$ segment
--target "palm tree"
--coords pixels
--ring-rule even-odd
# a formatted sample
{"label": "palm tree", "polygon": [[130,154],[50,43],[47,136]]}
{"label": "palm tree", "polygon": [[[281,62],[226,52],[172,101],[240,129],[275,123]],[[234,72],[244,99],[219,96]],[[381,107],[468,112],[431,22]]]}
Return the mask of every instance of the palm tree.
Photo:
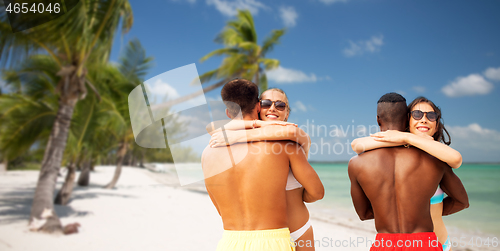
{"label": "palm tree", "polygon": [[5,121],[0,126],[0,151],[4,156],[5,161],[12,160],[24,154],[34,145],[39,145],[44,142],[50,133],[51,127],[54,123],[57,113],[58,100],[56,94],[58,64],[49,56],[47,55],[33,55],[25,60],[23,63],[10,70],[2,72],[6,81],[11,88],[12,92],[0,96],[0,120]]}
{"label": "palm tree", "polygon": [[285,34],[285,29],[273,30],[269,36],[264,40],[262,46],[258,45],[257,34],[251,13],[247,10],[238,10],[235,20],[228,21],[222,32],[217,35],[215,42],[224,45],[224,47],[211,52],[200,59],[201,63],[212,57],[224,55],[226,56],[219,68],[206,72],[199,77],[202,84],[215,80],[217,82],[197,92],[169,101],[163,105],[168,107],[181,103],[218,88],[234,78],[243,78],[251,80],[259,86],[262,92],[267,89],[267,77],[264,70],[268,71],[278,67],[280,63],[278,59],[273,59],[265,58],[266,54],[272,50],[275,45],[279,44],[279,39]]}
{"label": "palm tree", "polygon": [[99,135],[100,127],[100,122],[104,117],[102,113],[99,113],[99,106],[98,102],[101,96],[92,95],[76,105],[74,115],[71,122],[70,131],[68,137],[68,143],[64,154],[64,158],[67,165],[68,170],[65,181],[54,200],[54,204],[67,205],[71,196],[76,175],[76,169],[79,164],[86,162],[92,149],[98,144],[99,139],[95,135]]}
{"label": "palm tree", "polygon": [[134,135],[132,130],[127,97],[132,90],[143,82],[147,71],[151,66],[152,57],[148,57],[144,49],[138,40],[133,40],[129,42],[120,60],[117,73],[113,75],[117,84],[109,85],[106,93],[110,100],[110,118],[117,118],[109,122],[108,126],[116,137],[119,143],[115,173],[111,181],[104,187],[108,189],[114,188],[120,176],[124,159],[127,154],[132,148],[134,144]]}
{"label": "palm tree", "polygon": [[56,89],[59,94],[57,112],[45,151],[38,180],[30,216],[30,222],[40,217],[45,210],[50,210],[54,216],[49,218],[39,230],[47,232],[62,232],[62,226],[53,209],[53,198],[57,176],[66,144],[70,123],[76,103],[87,95],[87,87],[95,91],[97,90],[87,77],[87,66],[107,62],[114,36],[120,26],[122,27],[122,32],[126,32],[131,28],[133,21],[132,10],[128,0],[86,0],[79,3],[77,7],[55,20],[27,31],[12,33],[4,10],[0,16],[0,62],[4,65],[13,65],[30,55],[42,53],[50,55],[58,66],[58,84]]}
{"label": "palm tree", "polygon": [[255,27],[252,15],[248,10],[238,10],[235,20],[229,20],[222,32],[216,37],[215,42],[223,44],[224,48],[215,50],[202,57],[200,61],[202,62],[214,56],[226,56],[223,60],[219,68],[207,72],[200,76],[200,81],[204,83],[215,79],[220,81],[208,88],[214,89],[237,77],[245,78],[254,82],[263,90],[267,90],[267,78],[264,70],[271,70],[279,66],[279,60],[275,59],[266,58],[266,54],[271,51],[285,32],[285,29],[273,30],[270,35],[264,40],[262,46],[258,45],[257,33]]}

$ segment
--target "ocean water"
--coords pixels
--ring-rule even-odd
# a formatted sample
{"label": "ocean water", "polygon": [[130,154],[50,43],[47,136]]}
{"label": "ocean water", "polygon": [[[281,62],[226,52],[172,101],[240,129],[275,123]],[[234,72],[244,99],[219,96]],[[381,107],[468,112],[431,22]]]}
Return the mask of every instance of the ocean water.
{"label": "ocean water", "polygon": [[[455,227],[465,231],[478,232],[489,234],[500,237],[500,164],[464,164],[458,169],[454,170],[461,180],[468,194],[469,198],[470,207],[453,215],[443,217],[445,223],[447,227]],[[321,207],[334,207],[343,211],[354,210],[350,195],[350,183],[347,171],[347,163],[311,163],[321,179],[325,187],[325,196],[323,200],[317,203]]]}

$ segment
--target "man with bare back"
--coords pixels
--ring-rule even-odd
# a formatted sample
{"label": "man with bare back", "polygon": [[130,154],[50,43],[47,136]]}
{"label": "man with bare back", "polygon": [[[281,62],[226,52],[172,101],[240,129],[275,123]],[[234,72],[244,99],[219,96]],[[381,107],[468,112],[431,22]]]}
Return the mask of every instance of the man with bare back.
{"label": "man with bare back", "polygon": [[[354,206],[361,220],[375,219],[375,225],[378,233],[370,251],[387,250],[429,250],[442,251],[442,247],[433,231],[433,225],[430,213],[430,199],[435,192],[439,184],[448,196],[443,202],[443,215],[449,215],[468,207],[468,196],[460,180],[447,164],[416,148],[398,147],[383,148],[368,151],[351,159],[349,163],[348,170],[351,183],[351,194]],[[377,118],[381,131],[392,130],[405,131],[408,119],[406,101],[400,94],[390,93],[379,98],[377,109]]]}
{"label": "man with bare back", "polygon": [[[223,221],[224,231],[222,239],[218,245],[217,250],[295,250],[293,241],[290,236],[286,207],[286,183],[290,167],[297,180],[305,187],[303,198],[305,202],[312,202],[322,198],[324,194],[324,188],[317,174],[309,164],[301,147],[290,141],[271,141],[236,144],[226,147],[211,148],[207,146],[202,155],[202,165],[205,176],[205,184],[208,192]],[[242,120],[257,120],[260,108],[258,87],[252,82],[242,79],[236,79],[226,84],[221,91],[221,95],[227,106],[226,114],[232,119],[238,119],[237,116],[241,109]]]}

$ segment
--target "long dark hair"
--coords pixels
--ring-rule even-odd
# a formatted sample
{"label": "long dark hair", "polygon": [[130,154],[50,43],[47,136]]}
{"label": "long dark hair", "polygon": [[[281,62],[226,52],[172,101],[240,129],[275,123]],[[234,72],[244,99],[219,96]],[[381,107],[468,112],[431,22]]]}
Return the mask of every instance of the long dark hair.
{"label": "long dark hair", "polygon": [[[440,108],[433,103],[433,102],[422,96],[420,96],[413,100],[408,106],[408,112],[409,116],[410,116],[412,109],[418,104],[424,102],[430,105],[437,114],[438,115],[436,132],[433,136],[434,140],[441,142],[447,145],[451,145],[451,138],[443,123]],[[448,140],[446,141],[444,133],[446,133]]]}

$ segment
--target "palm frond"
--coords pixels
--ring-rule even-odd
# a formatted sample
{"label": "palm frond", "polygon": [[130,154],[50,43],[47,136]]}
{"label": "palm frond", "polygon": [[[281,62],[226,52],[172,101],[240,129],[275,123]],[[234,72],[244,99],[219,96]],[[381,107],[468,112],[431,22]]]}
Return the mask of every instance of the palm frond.
{"label": "palm frond", "polygon": [[239,30],[245,41],[247,41],[257,43],[257,35],[255,27],[253,18],[251,12],[248,10],[238,10],[238,12],[236,16],[239,23],[240,23]]}
{"label": "palm frond", "polygon": [[199,77],[200,81],[202,84],[208,82],[213,79],[217,77],[219,73],[219,69],[214,69],[216,70],[209,71],[203,74]]}
{"label": "palm frond", "polygon": [[279,39],[284,35],[285,29],[275,30],[265,40],[261,48],[257,42],[257,34],[254,21],[251,13],[247,10],[238,10],[236,18],[226,22],[226,26],[217,36],[215,42],[223,44],[224,48],[215,50],[204,56],[200,61],[202,62],[215,55],[219,56],[223,55],[225,56],[218,68],[205,73],[201,77],[202,83],[217,79],[218,83],[204,89],[213,90],[212,86],[219,86],[229,79],[236,77],[241,77],[258,82],[261,88],[267,88],[267,77],[264,73],[262,68],[268,70],[273,69],[279,66],[279,61],[275,59],[270,59],[264,58],[265,54],[274,48],[274,46],[279,43]]}
{"label": "palm frond", "polygon": [[133,17],[131,8],[128,0],[86,0],[81,2],[68,13],[56,19],[26,31],[12,33],[5,15],[0,15],[0,64],[12,66],[29,55],[38,51],[43,50],[47,51],[60,65],[77,63],[82,64],[89,58],[92,53],[96,54],[95,58],[99,57],[101,62],[108,59],[114,36],[121,24],[122,32],[127,32],[130,28],[133,22]]}
{"label": "palm frond", "polygon": [[254,52],[250,54],[257,55],[260,50],[260,46],[258,44],[251,42],[242,42],[237,45],[237,46],[242,49],[249,52]]}
{"label": "palm frond", "polygon": [[7,106],[15,108],[3,116],[2,121],[8,121],[8,123],[3,123],[0,126],[0,151],[11,159],[15,158],[28,151],[34,142],[40,139],[40,135],[47,134],[50,130],[56,116],[57,111],[47,106],[42,103],[38,103],[16,94],[9,95],[4,95],[0,96],[0,110],[5,110]]}
{"label": "palm frond", "polygon": [[270,36],[266,38],[263,42],[261,55],[264,57],[267,53],[273,49],[275,45],[279,44],[279,39],[285,34],[286,30],[285,29],[282,29],[278,30],[274,30],[272,31]]}
{"label": "palm frond", "polygon": [[145,50],[138,39],[132,39],[127,45],[123,54],[120,58],[119,62],[120,62],[119,68],[121,72],[126,78],[143,79],[148,71],[152,66],[152,62],[153,58],[147,56]]}
{"label": "palm frond", "polygon": [[260,58],[258,61],[258,62],[263,64],[266,71],[267,69],[268,71],[276,68],[280,65],[280,61],[276,59]]}
{"label": "palm frond", "polygon": [[262,73],[260,76],[259,82],[259,86],[260,92],[261,93],[268,89],[268,85],[267,76],[265,73]]}
{"label": "palm frond", "polygon": [[[41,49],[40,45],[35,43],[23,32],[13,33],[11,28],[7,20],[3,18],[0,18],[0,68],[9,67],[15,65],[24,59],[37,50]],[[0,14],[2,11],[0,8]]]}
{"label": "palm frond", "polygon": [[228,56],[239,52],[239,50],[235,48],[220,48],[222,49],[218,49],[211,52],[201,58],[200,61],[201,62],[205,61],[211,57],[216,56],[224,55],[224,54],[228,55]]}
{"label": "palm frond", "polygon": [[48,96],[55,95],[57,83],[59,78],[56,74],[59,68],[58,64],[50,56],[41,54],[36,54],[26,59],[23,63],[9,70],[5,70],[3,73],[7,84],[15,86],[14,90],[19,93],[22,93],[31,97],[36,100],[44,99]]}
{"label": "palm frond", "polygon": [[226,27],[216,36],[215,42],[218,43],[223,44],[227,46],[234,46],[243,41],[244,41],[239,32],[235,29]]}

